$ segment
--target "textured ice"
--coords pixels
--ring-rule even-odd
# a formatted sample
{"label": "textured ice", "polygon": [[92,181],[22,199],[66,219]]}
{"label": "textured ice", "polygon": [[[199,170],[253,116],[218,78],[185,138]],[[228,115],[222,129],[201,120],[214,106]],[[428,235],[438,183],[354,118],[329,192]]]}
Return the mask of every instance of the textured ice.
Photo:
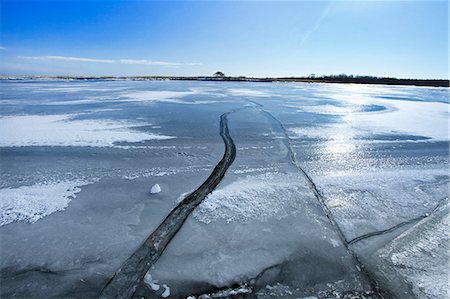
{"label": "textured ice", "polygon": [[17,221],[22,221],[32,223],[55,212],[64,210],[72,199],[76,197],[75,194],[81,191],[81,187],[90,183],[88,182],[79,180],[77,181],[48,182],[37,184],[30,186],[23,186],[16,188],[8,188],[0,189],[0,226]]}
{"label": "textured ice", "polygon": [[373,133],[401,133],[429,137],[438,140],[449,140],[448,129],[448,118],[449,120],[448,104],[443,103],[429,102],[406,101],[400,100],[392,101],[380,100],[375,103],[381,104],[387,107],[392,107],[388,111],[380,113],[371,113],[359,114],[350,113],[343,119],[353,128],[357,128],[363,130],[369,130]]}
{"label": "textured ice", "polygon": [[217,189],[205,199],[193,213],[194,217],[201,222],[208,223],[221,219],[228,222],[235,221],[244,222],[250,220],[256,220],[265,221],[274,217],[280,219],[286,217],[296,210],[298,200],[298,192],[304,192],[309,194],[310,190],[298,184],[298,176],[293,174],[266,173],[259,175],[249,175],[230,184],[222,188]]}
{"label": "textured ice", "polygon": [[335,114],[342,114],[343,120],[341,124],[324,125],[309,127],[293,127],[289,129],[299,137],[305,137],[318,138],[331,140],[344,139],[351,140],[357,137],[366,137],[376,134],[404,134],[427,137],[437,140],[449,140],[448,129],[448,105],[443,103],[432,103],[428,102],[373,100],[375,104],[386,107],[386,111],[376,112],[369,111],[356,113],[351,110],[345,111],[346,108],[338,107],[334,110],[328,107],[323,112],[316,106],[307,109],[311,109],[325,113],[331,111]]}
{"label": "textured ice", "polygon": [[174,138],[173,136],[169,136],[152,133],[133,130],[133,128],[143,124],[124,121],[110,120],[84,120],[73,119],[74,115],[66,114],[68,115],[26,115],[0,117],[0,147],[15,146],[76,146],[111,147],[117,142],[139,142],[145,140],[162,140]]}
{"label": "textured ice", "polygon": [[394,272],[401,276],[401,279],[406,280],[412,287],[412,292],[419,298],[428,298],[433,299],[448,298],[448,280],[449,276],[448,259],[450,239],[448,228],[450,227],[449,204],[448,202],[432,215],[418,223],[413,227],[395,239],[386,246],[378,251],[375,256],[379,258],[378,263],[382,265],[380,268],[384,271]]}
{"label": "textured ice", "polygon": [[330,174],[315,177],[315,181],[324,195],[327,204],[335,216],[341,228],[350,239],[362,234],[389,228],[399,223],[424,214],[432,210],[438,204],[438,200],[446,196],[448,191],[448,179],[446,170],[381,170],[369,172],[353,172]]}
{"label": "textured ice", "polygon": [[[403,221],[429,213],[441,198],[448,195],[448,154],[448,145],[438,140],[448,140],[448,89],[337,84],[158,81],[78,81],[70,82],[34,80],[29,82],[1,82],[0,150],[2,155],[2,186],[14,188],[14,194],[25,193],[26,188],[36,188],[59,196],[40,196],[49,200],[67,202],[77,194],[65,212],[57,213],[33,224],[13,223],[2,226],[3,272],[15,275],[2,275],[1,296],[6,297],[67,297],[74,296],[95,297],[113,272],[165,217],[180,194],[188,194],[202,183],[223,153],[223,144],[218,132],[218,120],[221,113],[247,107],[229,118],[230,132],[237,145],[237,158],[218,187],[183,225],[151,272],[160,282],[148,277],[144,289],[159,297],[168,290],[162,284],[170,285],[170,297],[178,298],[204,287],[205,294],[217,291],[211,286],[224,287],[263,275],[260,298],[302,298],[306,296],[327,297],[320,291],[339,289],[347,298],[355,294],[342,292],[367,289],[351,257],[300,173],[290,163],[281,122],[287,130],[300,164],[314,180],[339,225],[349,239],[367,233],[389,228]],[[418,297],[437,296],[448,271],[444,267],[447,247],[437,242],[448,223],[430,226],[421,225],[414,231],[374,250],[387,246],[380,259],[413,288]],[[165,189],[152,200],[148,192],[156,182]],[[78,192],[77,178],[83,178],[79,185],[98,177],[102,179]],[[29,145],[62,145],[53,148],[11,147]],[[351,248],[372,242],[372,237],[353,244]],[[378,236],[387,243],[388,235]],[[423,224],[435,219],[432,214]],[[41,186],[35,182],[51,181]],[[272,117],[259,109],[273,113]]]}

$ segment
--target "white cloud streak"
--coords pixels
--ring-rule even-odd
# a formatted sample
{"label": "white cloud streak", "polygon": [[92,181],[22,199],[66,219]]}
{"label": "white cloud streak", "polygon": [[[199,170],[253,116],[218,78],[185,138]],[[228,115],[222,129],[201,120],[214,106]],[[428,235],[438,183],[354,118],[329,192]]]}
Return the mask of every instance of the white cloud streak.
{"label": "white cloud streak", "polygon": [[318,30],[322,23],[329,13],[331,9],[332,5],[332,2],[330,2],[326,7],[322,13],[316,21],[313,28],[307,32],[305,34],[300,42],[300,46],[302,46],[309,38],[314,32]]}
{"label": "white cloud streak", "polygon": [[177,62],[157,61],[142,59],[136,60],[138,59],[120,59],[116,60],[108,59],[99,59],[79,57],[63,56],[19,56],[18,58],[24,59],[39,60],[55,60],[59,61],[80,62],[98,63],[115,64],[142,65],[146,65],[169,66],[173,67],[188,66],[197,66],[202,64],[200,63],[190,63],[192,62],[187,63]]}
{"label": "white cloud streak", "polygon": [[0,50],[7,50],[8,48],[1,46],[0,45]]}

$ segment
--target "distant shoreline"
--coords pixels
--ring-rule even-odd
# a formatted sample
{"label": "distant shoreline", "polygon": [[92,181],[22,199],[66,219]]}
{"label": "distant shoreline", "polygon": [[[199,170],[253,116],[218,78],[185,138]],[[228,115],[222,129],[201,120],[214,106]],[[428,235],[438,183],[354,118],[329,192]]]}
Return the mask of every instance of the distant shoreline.
{"label": "distant shoreline", "polygon": [[58,76],[0,76],[0,80],[43,80],[47,79],[70,80],[134,80],[138,81],[151,80],[169,80],[192,81],[207,81],[242,82],[293,82],[316,83],[340,83],[367,84],[390,85],[422,86],[435,87],[449,87],[449,80],[441,79],[405,79],[391,78],[369,77],[337,76],[324,76],[315,78],[307,77],[284,77],[270,78],[238,77],[233,77],[193,76],[117,76]]}

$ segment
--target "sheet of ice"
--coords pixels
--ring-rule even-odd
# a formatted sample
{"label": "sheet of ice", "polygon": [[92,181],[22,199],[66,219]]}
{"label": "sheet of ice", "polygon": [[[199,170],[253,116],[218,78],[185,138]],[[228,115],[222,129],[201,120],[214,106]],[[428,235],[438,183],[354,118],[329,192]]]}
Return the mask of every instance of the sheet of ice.
{"label": "sheet of ice", "polygon": [[315,177],[315,183],[324,195],[327,205],[331,210],[340,226],[349,240],[365,233],[387,229],[399,223],[425,214],[434,209],[438,201],[447,195],[448,189],[448,173],[446,169],[404,170],[396,169],[392,170],[381,170],[360,172],[332,173]]}
{"label": "sheet of ice", "polygon": [[103,147],[111,147],[117,142],[137,142],[154,139],[161,140],[175,138],[172,136],[158,135],[158,134],[133,130],[133,127],[144,124],[123,121],[111,120],[76,120],[71,118],[75,115],[65,114],[67,115],[28,115],[8,116],[0,118],[0,147],[6,147],[29,146],[80,146]]}
{"label": "sheet of ice", "polygon": [[395,100],[397,101],[379,100],[377,104],[381,104],[387,107],[391,107],[388,112],[378,113],[360,113],[356,114],[352,113],[348,114],[344,119],[352,128],[366,129],[376,133],[400,133],[407,134],[430,137],[436,140],[449,140],[449,105],[444,103],[408,101]]}
{"label": "sheet of ice", "polygon": [[230,184],[222,188],[217,189],[207,197],[193,213],[194,217],[201,222],[206,223],[222,219],[228,222],[237,221],[244,222],[250,220],[257,220],[264,221],[271,218],[281,219],[296,212],[298,198],[289,194],[297,194],[302,191],[309,194],[310,190],[305,187],[298,184],[298,176],[291,174],[266,173],[259,175],[249,175]]}
{"label": "sheet of ice", "polygon": [[72,199],[76,197],[75,194],[81,191],[81,187],[90,184],[91,182],[76,180],[74,181],[48,182],[27,186],[22,186],[18,188],[8,188],[0,189],[0,227],[12,222],[19,221],[33,223],[42,218],[55,212],[64,210]]}
{"label": "sheet of ice", "polygon": [[437,140],[449,140],[449,105],[444,103],[408,101],[400,101],[376,100],[373,105],[385,107],[385,110],[379,111],[360,111],[364,108],[352,107],[338,107],[331,105],[308,107],[301,110],[324,114],[338,114],[342,116],[341,123],[330,125],[323,124],[318,126],[310,127],[296,127],[290,128],[290,131],[300,137],[309,136],[307,137],[326,139],[341,139],[344,135],[351,139],[355,137],[366,137],[375,134],[389,134],[422,136]]}
{"label": "sheet of ice", "polygon": [[123,94],[122,97],[135,101],[141,101],[150,102],[161,101],[179,103],[183,101],[177,99],[189,95],[193,94],[193,92],[171,91],[155,91],[151,90],[149,91],[137,91],[129,93]]}
{"label": "sheet of ice", "polygon": [[272,95],[268,92],[258,89],[259,90],[254,89],[244,88],[230,88],[226,90],[226,91],[233,96],[238,96],[257,97],[268,97]]}
{"label": "sheet of ice", "polygon": [[385,247],[379,250],[375,255],[382,260],[378,262],[382,269],[389,269],[401,275],[402,279],[408,281],[412,287],[413,293],[419,298],[428,298],[433,299],[444,298],[448,298],[448,282],[449,274],[448,261],[450,238],[448,231],[450,225],[449,208],[449,201],[434,214],[423,220],[395,239]]}
{"label": "sheet of ice", "polygon": [[[87,85],[81,86],[83,85],[71,86],[72,85],[66,86],[61,86],[57,87],[41,88],[33,90],[33,92],[54,92],[69,93],[67,92],[74,93],[78,92],[95,91],[108,91],[117,90],[117,88],[105,88],[95,87]],[[124,88],[119,88],[122,89]]]}
{"label": "sheet of ice", "polygon": [[194,87],[186,91],[157,90],[151,90],[137,91],[126,93],[122,93],[118,101],[132,101],[149,103],[156,102],[162,102],[184,104],[202,104],[213,103],[217,101],[211,100],[194,100],[189,101],[183,100],[183,97],[197,95],[203,95],[218,96],[223,97],[223,94],[219,93],[216,93],[216,89],[208,88]]}

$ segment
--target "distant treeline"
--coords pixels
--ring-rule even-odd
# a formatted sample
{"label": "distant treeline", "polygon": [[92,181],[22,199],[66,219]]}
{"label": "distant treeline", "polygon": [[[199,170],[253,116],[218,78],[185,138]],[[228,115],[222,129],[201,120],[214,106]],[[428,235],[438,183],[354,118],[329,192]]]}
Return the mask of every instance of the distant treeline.
{"label": "distant treeline", "polygon": [[276,81],[301,82],[311,82],[334,83],[346,83],[369,84],[401,85],[433,86],[438,87],[449,87],[449,80],[439,79],[403,79],[387,77],[363,76],[357,76],[341,74],[342,75],[333,75],[323,76],[317,77],[312,75],[308,77],[296,77],[276,78]]}
{"label": "distant treeline", "polygon": [[307,77],[287,77],[265,78],[261,78],[238,76],[128,76],[124,77],[104,76],[99,77],[81,76],[54,76],[50,77],[44,76],[14,77],[0,76],[0,79],[9,79],[13,80],[28,79],[54,79],[77,80],[176,80],[199,81],[225,81],[248,82],[296,82],[319,83],[345,83],[368,84],[402,85],[428,86],[441,87],[449,87],[449,80],[441,79],[402,79],[386,77],[364,76],[357,76],[341,74],[339,75],[334,75],[316,76],[313,74]]}

